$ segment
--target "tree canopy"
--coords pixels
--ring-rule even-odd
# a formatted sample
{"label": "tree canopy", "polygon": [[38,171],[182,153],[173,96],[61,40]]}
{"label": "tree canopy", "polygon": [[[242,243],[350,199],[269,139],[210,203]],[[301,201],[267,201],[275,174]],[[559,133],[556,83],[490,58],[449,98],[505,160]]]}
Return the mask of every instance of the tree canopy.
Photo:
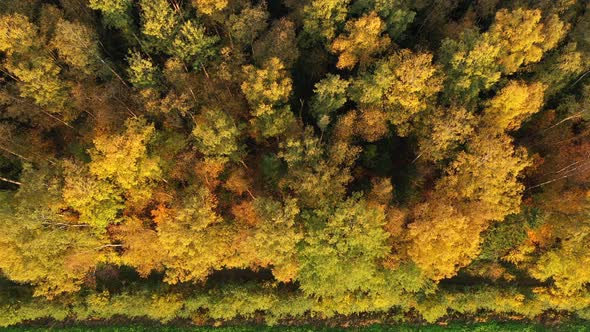
{"label": "tree canopy", "polygon": [[436,322],[522,319],[545,322],[590,318],[590,224],[590,3],[582,0],[481,0],[475,1],[441,0],[19,0],[0,3],[0,327],[31,321],[40,325],[51,320],[150,319],[182,325],[267,324],[304,325],[310,323],[353,326],[387,322]]}

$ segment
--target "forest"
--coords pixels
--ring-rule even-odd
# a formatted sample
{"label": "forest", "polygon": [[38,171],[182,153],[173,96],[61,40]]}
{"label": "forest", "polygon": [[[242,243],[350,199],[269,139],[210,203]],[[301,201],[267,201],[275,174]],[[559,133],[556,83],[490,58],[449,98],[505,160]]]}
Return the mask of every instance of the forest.
{"label": "forest", "polygon": [[126,318],[209,326],[231,324],[294,325],[327,322],[338,325],[392,322],[445,324],[459,320],[477,321],[514,320],[545,322],[590,319],[590,0],[0,0],[0,328],[42,320],[80,322]]}

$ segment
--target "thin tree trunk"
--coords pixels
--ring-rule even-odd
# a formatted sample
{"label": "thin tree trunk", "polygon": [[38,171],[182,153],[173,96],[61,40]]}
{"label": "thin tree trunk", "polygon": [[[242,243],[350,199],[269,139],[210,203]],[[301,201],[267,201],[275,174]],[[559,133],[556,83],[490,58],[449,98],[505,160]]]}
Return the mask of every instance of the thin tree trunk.
{"label": "thin tree trunk", "polygon": [[22,183],[14,180],[9,179],[2,177],[0,177],[0,180],[6,182],[17,185],[22,185]]}

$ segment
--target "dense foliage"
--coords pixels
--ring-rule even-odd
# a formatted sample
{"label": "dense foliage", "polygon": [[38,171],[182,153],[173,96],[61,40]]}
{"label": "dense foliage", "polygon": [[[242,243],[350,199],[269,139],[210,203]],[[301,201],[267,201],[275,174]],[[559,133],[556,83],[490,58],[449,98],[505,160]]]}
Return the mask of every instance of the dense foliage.
{"label": "dense foliage", "polygon": [[364,314],[432,322],[460,317],[538,318],[542,316],[590,318],[590,2],[582,0],[266,0],[2,0],[0,10],[0,327],[38,318],[81,320],[142,317],[167,322],[178,317],[199,324],[243,319],[270,324]]}
{"label": "dense foliage", "polygon": [[[510,331],[533,332],[558,331],[563,332],[585,332],[590,330],[588,324],[578,322],[547,326],[539,324],[529,324],[522,322],[505,322],[501,323],[489,322],[487,323],[454,323],[446,325],[397,325],[393,326],[383,325],[376,325],[352,327],[329,327],[307,326],[263,326],[259,325],[237,326],[208,327],[204,326],[198,327],[183,327],[166,325],[162,326],[137,324],[133,326],[119,326],[105,327],[88,325],[72,327],[51,327],[50,331],[77,332],[93,331],[98,332],[147,332],[151,331],[166,332],[278,332],[343,332],[347,331],[358,332],[437,332],[447,331],[468,332],[474,331],[479,332],[487,332]],[[9,332],[35,332],[48,331],[48,328],[32,327],[14,327],[5,329]]]}

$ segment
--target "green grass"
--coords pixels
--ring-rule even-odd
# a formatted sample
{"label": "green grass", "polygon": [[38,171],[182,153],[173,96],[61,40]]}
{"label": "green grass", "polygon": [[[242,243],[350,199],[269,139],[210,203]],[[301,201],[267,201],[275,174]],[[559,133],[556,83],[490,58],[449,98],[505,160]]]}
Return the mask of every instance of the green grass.
{"label": "green grass", "polygon": [[11,332],[23,332],[27,331],[35,332],[48,331],[81,332],[85,331],[98,332],[149,332],[153,331],[170,332],[283,332],[310,332],[314,331],[327,332],[347,331],[370,332],[387,332],[391,331],[410,332],[418,331],[422,332],[456,331],[490,332],[505,331],[526,331],[536,332],[553,331],[582,332],[586,331],[590,332],[590,323],[569,323],[557,326],[547,327],[541,325],[511,322],[509,323],[451,324],[447,326],[430,325],[426,326],[399,325],[387,326],[376,325],[368,327],[346,329],[342,328],[314,327],[276,327],[254,326],[230,327],[180,327],[162,326],[158,327],[150,326],[131,326],[109,327],[67,327],[63,328],[25,327],[13,327],[0,330]]}

